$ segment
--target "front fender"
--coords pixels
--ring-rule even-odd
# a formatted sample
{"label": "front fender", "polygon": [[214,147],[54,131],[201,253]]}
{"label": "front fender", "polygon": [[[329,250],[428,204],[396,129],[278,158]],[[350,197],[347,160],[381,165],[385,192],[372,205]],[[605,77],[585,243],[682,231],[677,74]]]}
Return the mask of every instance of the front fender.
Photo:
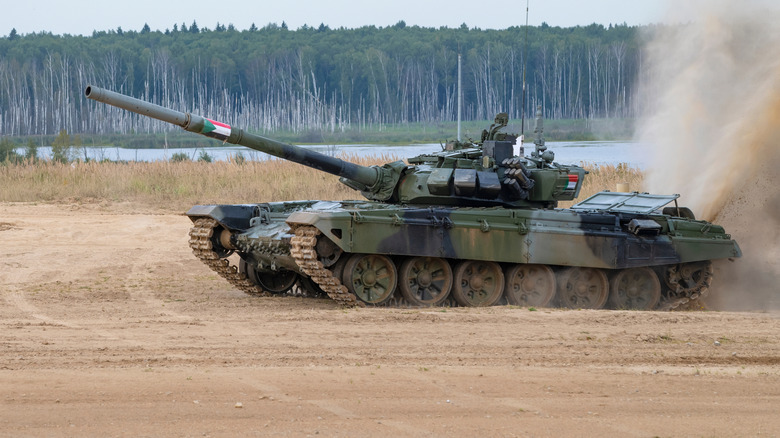
{"label": "front fender", "polygon": [[214,219],[227,229],[232,231],[241,230],[247,230],[250,226],[250,220],[255,214],[256,204],[240,204],[238,205],[197,205],[192,207],[186,214],[193,222],[199,218],[208,217]]}

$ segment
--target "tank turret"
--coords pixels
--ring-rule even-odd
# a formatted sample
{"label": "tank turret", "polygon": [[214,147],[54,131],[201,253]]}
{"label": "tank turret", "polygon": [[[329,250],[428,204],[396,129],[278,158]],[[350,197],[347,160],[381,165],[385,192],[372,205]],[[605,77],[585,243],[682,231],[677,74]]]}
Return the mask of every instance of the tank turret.
{"label": "tank turret", "polygon": [[499,113],[488,130],[483,131],[480,141],[461,143],[456,147],[407,159],[408,165],[401,160],[378,166],[363,166],[254,134],[238,128],[203,117],[170,109],[94,86],[88,86],[85,91],[86,97],[146,116],[180,126],[185,130],[210,137],[224,142],[243,146],[339,176],[342,183],[361,192],[367,199],[392,203],[461,206],[491,206],[553,208],[559,200],[573,200],[578,194],[586,172],[579,166],[552,163],[552,152],[545,150],[542,134],[541,113],[537,114],[537,148],[530,158],[515,154],[517,136],[503,132],[509,120],[508,113]]}

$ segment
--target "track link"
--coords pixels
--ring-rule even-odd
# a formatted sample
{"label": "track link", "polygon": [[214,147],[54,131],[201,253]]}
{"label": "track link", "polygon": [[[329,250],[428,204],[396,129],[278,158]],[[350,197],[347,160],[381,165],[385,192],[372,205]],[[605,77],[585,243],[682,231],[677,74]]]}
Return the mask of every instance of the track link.
{"label": "track link", "polygon": [[246,276],[240,273],[236,265],[232,265],[226,258],[220,258],[219,254],[214,250],[212,238],[215,230],[219,225],[216,220],[209,218],[201,218],[196,220],[189,233],[190,238],[189,243],[195,256],[235,287],[244,292],[252,296],[265,297],[272,296],[272,294],[264,290],[250,281]]}
{"label": "track link", "polygon": [[364,306],[365,304],[357,299],[355,295],[351,294],[338,278],[319,261],[315,247],[320,231],[314,227],[310,226],[299,226],[294,229],[295,234],[291,239],[291,254],[302,271],[322,289],[329,297],[345,307],[351,307]]}

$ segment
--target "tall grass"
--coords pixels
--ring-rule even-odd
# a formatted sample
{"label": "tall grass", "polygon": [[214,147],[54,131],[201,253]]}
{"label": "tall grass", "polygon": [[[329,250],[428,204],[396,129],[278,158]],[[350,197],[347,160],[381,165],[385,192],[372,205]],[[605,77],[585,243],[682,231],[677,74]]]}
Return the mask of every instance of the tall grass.
{"label": "tall grass", "polygon": [[558,207],[565,208],[585,199],[590,196],[604,190],[616,191],[618,183],[628,183],[630,191],[639,191],[643,190],[643,183],[644,175],[642,171],[637,168],[628,166],[622,163],[617,165],[602,165],[591,163],[583,163],[582,165],[588,172],[577,200],[566,202],[560,202]]}
{"label": "tall grass", "polygon": [[[178,212],[184,211],[193,205],[217,203],[235,204],[304,199],[362,199],[359,193],[339,183],[338,177],[280,159],[258,162],[132,162],[128,163],[96,162],[63,164],[47,162],[0,164],[0,202],[43,202],[60,203],[127,202],[150,208]],[[580,199],[604,189],[614,190],[617,182],[629,182],[633,191],[641,188],[642,174],[639,170],[623,166],[586,165],[590,173],[584,183]],[[391,156],[360,157],[347,155],[341,158],[362,165],[381,164],[398,159]]]}

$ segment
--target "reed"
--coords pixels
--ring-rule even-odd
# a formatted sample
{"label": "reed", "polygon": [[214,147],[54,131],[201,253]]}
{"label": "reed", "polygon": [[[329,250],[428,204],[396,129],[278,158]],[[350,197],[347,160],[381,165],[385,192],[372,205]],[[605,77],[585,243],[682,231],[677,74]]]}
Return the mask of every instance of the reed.
{"label": "reed", "polygon": [[624,163],[616,165],[602,165],[591,163],[582,163],[582,166],[588,171],[577,201],[559,202],[559,207],[564,208],[568,207],[592,195],[605,190],[616,191],[618,183],[628,183],[630,191],[643,191],[643,186],[644,174],[640,169],[628,166]]}
{"label": "reed", "polygon": [[[186,211],[191,205],[218,203],[236,204],[305,199],[362,199],[359,193],[339,183],[337,177],[290,162],[275,159],[266,161],[226,162],[133,162],[127,163],[105,162],[81,162],[66,164],[44,162],[11,164],[0,164],[0,202],[93,203],[106,202],[111,203],[128,202],[143,207],[176,212]],[[602,190],[614,190],[617,183],[628,182],[633,190],[641,190],[642,172],[626,166],[594,165],[590,164],[586,166],[590,173],[585,180],[580,199]],[[387,155],[367,157],[344,155],[340,157],[362,165],[380,164],[398,159]]]}

